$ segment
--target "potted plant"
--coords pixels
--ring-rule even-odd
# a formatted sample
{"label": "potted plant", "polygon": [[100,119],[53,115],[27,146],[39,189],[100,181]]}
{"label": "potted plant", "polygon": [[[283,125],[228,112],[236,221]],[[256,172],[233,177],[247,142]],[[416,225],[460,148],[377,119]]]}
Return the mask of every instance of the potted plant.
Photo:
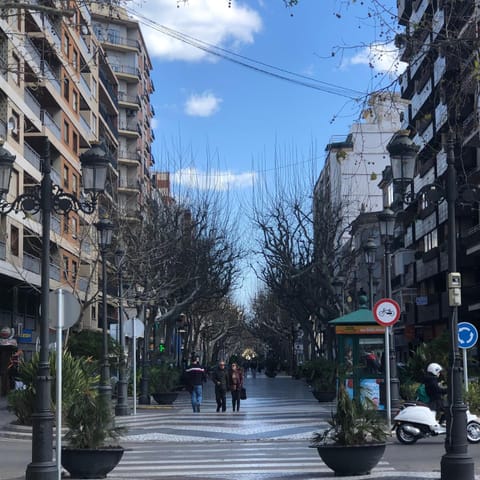
{"label": "potted plant", "polygon": [[168,405],[173,403],[176,399],[178,395],[178,391],[181,385],[181,374],[180,369],[165,362],[154,366],[150,370],[150,378],[149,387],[150,393],[158,404],[163,405]]}
{"label": "potted plant", "polygon": [[336,410],[329,422],[330,427],[322,432],[313,435],[311,447],[317,449],[319,455],[327,466],[340,476],[369,474],[372,468],[376,466],[383,455],[386,444],[386,425],[372,401],[366,396],[361,400],[351,399],[344,385],[340,384],[338,392]]}
{"label": "potted plant", "polygon": [[306,381],[311,385],[312,393],[319,402],[330,402],[334,400],[336,393],[336,387],[337,371],[335,362],[324,358],[320,358],[312,361],[309,370],[309,377]]}
{"label": "potted plant", "polygon": [[95,478],[105,478],[110,471],[120,462],[124,452],[123,447],[111,443],[119,438],[125,427],[115,427],[113,413],[108,401],[99,393],[98,389],[86,389],[69,408],[65,416],[67,431],[65,439],[69,445],[62,447],[61,464],[70,474],[72,478],[90,479]]}

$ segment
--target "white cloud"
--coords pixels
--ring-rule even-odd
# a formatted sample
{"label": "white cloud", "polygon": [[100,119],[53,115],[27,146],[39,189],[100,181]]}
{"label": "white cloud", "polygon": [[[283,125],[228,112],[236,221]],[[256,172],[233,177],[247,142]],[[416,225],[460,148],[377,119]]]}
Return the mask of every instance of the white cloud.
{"label": "white cloud", "polygon": [[185,3],[181,2],[177,5],[176,0],[137,0],[129,10],[132,13],[136,12],[151,56],[172,60],[197,61],[208,58],[212,62],[217,58],[210,55],[206,52],[165,34],[152,27],[143,24],[142,18],[161,25],[190,36],[207,43],[225,48],[233,49],[241,45],[254,43],[254,36],[262,29],[262,23],[259,14],[247,6],[234,1],[229,9],[227,0],[192,0]]}
{"label": "white cloud", "polygon": [[184,168],[174,173],[171,177],[173,183],[189,188],[193,188],[201,190],[214,190],[223,191],[236,188],[244,188],[251,187],[255,180],[255,172],[235,173],[228,171],[213,170],[205,173],[193,168]]}
{"label": "white cloud", "polygon": [[222,99],[218,98],[213,94],[209,92],[204,92],[200,94],[193,94],[189,97],[185,103],[184,109],[186,114],[190,116],[208,117],[212,115],[218,111]]}
{"label": "white cloud", "polygon": [[352,58],[348,60],[347,64],[353,65],[357,65],[361,64],[368,65],[377,71],[384,73],[388,73],[395,77],[402,73],[406,69],[407,64],[399,60],[399,52],[393,43],[385,44],[380,44],[373,44],[365,48]]}

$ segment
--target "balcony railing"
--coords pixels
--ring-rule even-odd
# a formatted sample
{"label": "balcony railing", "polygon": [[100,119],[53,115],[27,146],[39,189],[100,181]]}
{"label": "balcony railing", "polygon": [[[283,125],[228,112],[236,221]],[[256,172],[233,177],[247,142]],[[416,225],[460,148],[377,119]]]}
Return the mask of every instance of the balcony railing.
{"label": "balcony railing", "polygon": [[133,104],[140,105],[140,101],[138,95],[130,95],[124,92],[118,92],[118,100],[121,102],[131,103]]}
{"label": "balcony railing", "polygon": [[129,66],[117,64],[111,64],[111,67],[114,72],[122,74],[126,74],[134,76],[140,77],[140,72],[138,68],[133,66]]}
{"label": "balcony railing", "polygon": [[36,170],[41,170],[41,157],[29,144],[25,142],[24,145],[24,156],[27,161],[34,166]]}
{"label": "balcony railing", "polygon": [[0,241],[0,260],[5,260],[6,258],[6,244],[4,242]]}
{"label": "balcony railing", "polygon": [[27,105],[33,112],[37,118],[40,118],[41,112],[41,106],[39,102],[38,101],[29,90],[30,89],[25,89],[24,92],[24,98],[25,102]]}
{"label": "balcony railing", "polygon": [[46,128],[51,130],[51,131],[57,139],[61,141],[61,130],[53,118],[49,113],[48,111],[44,110],[42,110],[43,116],[43,123]]}
{"label": "balcony railing", "polygon": [[41,262],[40,258],[34,256],[24,252],[23,257],[23,268],[28,271],[38,274],[40,274],[41,268]]}
{"label": "balcony railing", "polygon": [[126,46],[139,49],[139,42],[135,39],[130,39],[125,37],[119,36],[117,31],[113,30],[106,30],[106,34],[102,35],[100,39],[101,41],[110,43],[110,44]]}

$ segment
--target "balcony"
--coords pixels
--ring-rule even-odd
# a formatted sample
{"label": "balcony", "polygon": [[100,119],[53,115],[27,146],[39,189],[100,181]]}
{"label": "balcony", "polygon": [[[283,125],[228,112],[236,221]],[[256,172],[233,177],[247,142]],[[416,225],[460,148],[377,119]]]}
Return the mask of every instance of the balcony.
{"label": "balcony", "polygon": [[436,176],[439,177],[445,173],[447,169],[447,156],[446,151],[442,150],[436,155],[437,172]]}
{"label": "balcony", "polygon": [[138,129],[138,123],[137,121],[133,121],[119,120],[118,126],[118,130],[122,131],[123,132],[128,132],[128,134],[136,136],[139,134]]}
{"label": "balcony", "polygon": [[121,47],[127,47],[128,49],[132,49],[139,50],[139,42],[135,39],[128,39],[130,38],[120,36],[116,30],[109,29],[98,39],[102,42]]}
{"label": "balcony", "polygon": [[445,13],[443,9],[438,9],[435,13],[433,18],[432,27],[433,40],[435,40],[445,24]]}
{"label": "balcony", "polygon": [[27,87],[24,91],[24,99],[26,104],[32,111],[37,118],[40,119],[41,113],[41,106],[37,99],[34,96],[29,90]]}
{"label": "balcony", "polygon": [[0,260],[5,260],[6,258],[6,244],[4,242],[0,241]]}
{"label": "balcony", "polygon": [[23,268],[28,271],[40,275],[41,267],[41,262],[40,258],[34,256],[25,252],[24,251],[23,258]]}
{"label": "balcony", "polygon": [[413,95],[411,105],[412,117],[415,117],[421,109],[429,97],[432,91],[431,82],[427,81],[421,90],[417,93]]}
{"label": "balcony", "polygon": [[139,161],[139,156],[137,152],[135,151],[132,152],[127,150],[122,149],[118,149],[118,160],[121,161],[133,162],[138,163]]}
{"label": "balcony", "polygon": [[422,260],[416,260],[416,281],[419,282],[426,279],[434,276],[438,274],[439,272],[438,266],[438,262],[437,257],[425,262]]}
{"label": "balcony", "polygon": [[119,91],[118,94],[118,101],[124,103],[126,103],[137,106],[140,106],[140,101],[138,95],[130,95],[124,92]]}
{"label": "balcony", "polygon": [[60,141],[62,140],[61,133],[61,129],[47,110],[42,110],[42,115],[41,116],[44,126]]}
{"label": "balcony", "polygon": [[431,0],[415,0],[413,3],[413,11],[410,19],[410,23],[413,24],[419,24],[421,21],[429,5]]}
{"label": "balcony", "polygon": [[116,64],[111,64],[111,68],[116,74],[129,76],[132,77],[140,78],[140,71],[137,67],[124,65]]}
{"label": "balcony", "polygon": [[119,180],[118,189],[134,190],[136,194],[139,190],[139,184],[137,179],[135,178],[126,178],[120,177]]}
{"label": "balcony", "polygon": [[440,130],[443,125],[447,122],[448,118],[448,109],[446,104],[444,103],[439,103],[435,109],[435,128],[437,132]]}
{"label": "balcony", "polygon": [[478,113],[478,109],[470,113],[465,119],[462,126],[463,132],[463,145],[477,148],[480,147],[479,124]]}
{"label": "balcony", "polygon": [[446,57],[444,56],[440,56],[435,60],[434,65],[434,73],[433,71],[434,79],[434,86],[437,86],[439,82],[443,77],[446,71]]}
{"label": "balcony", "polygon": [[29,144],[25,142],[24,145],[24,157],[36,170],[40,171],[41,169],[41,157]]}

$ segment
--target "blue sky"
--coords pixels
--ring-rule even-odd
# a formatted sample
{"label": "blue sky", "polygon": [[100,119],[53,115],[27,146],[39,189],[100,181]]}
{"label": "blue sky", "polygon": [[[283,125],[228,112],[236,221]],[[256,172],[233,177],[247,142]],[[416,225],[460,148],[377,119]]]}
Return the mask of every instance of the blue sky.
{"label": "blue sky", "polygon": [[[360,92],[366,93],[392,82],[395,65],[395,52],[391,45],[383,44],[392,34],[387,24],[395,25],[393,0],[384,0],[381,5],[374,0],[301,0],[296,8],[286,9],[282,0],[232,0],[230,8],[228,0],[145,0],[129,2],[130,12],[138,14],[153,64],[154,93],[152,100],[155,110],[154,128],[156,139],[153,149],[158,170],[172,171],[175,181],[200,187],[205,183],[217,189],[227,188],[245,206],[254,186],[272,175],[279,164],[295,164],[292,170],[301,177],[306,172],[318,175],[323,164],[325,146],[333,135],[347,135],[350,124],[359,118],[364,98]],[[205,52],[164,33],[163,27],[169,27],[173,36],[188,35],[187,42],[200,40],[208,51],[211,45],[223,50],[214,49],[220,56]],[[309,88],[259,72],[254,69],[265,70],[313,85],[318,89]],[[249,64],[254,68],[247,68],[220,57],[224,55]],[[327,94],[324,90],[338,90],[341,95]]]}

